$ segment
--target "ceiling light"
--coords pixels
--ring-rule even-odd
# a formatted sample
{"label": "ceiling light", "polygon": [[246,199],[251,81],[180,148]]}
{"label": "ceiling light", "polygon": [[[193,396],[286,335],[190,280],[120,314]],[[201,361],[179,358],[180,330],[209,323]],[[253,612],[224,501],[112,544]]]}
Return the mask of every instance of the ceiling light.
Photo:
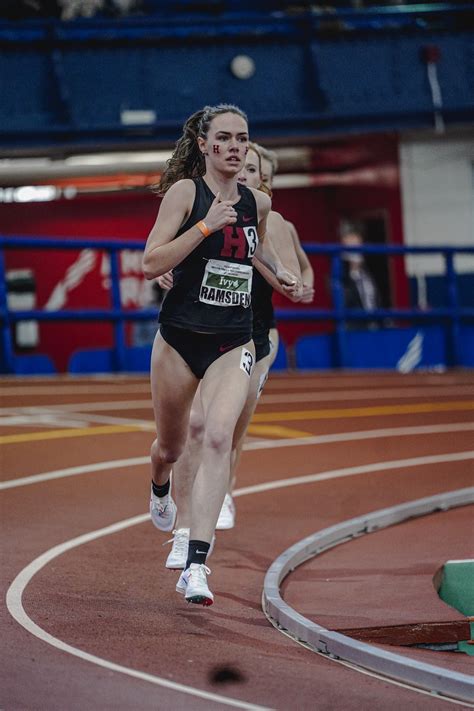
{"label": "ceiling light", "polygon": [[232,60],[230,66],[231,71],[234,76],[239,79],[248,79],[254,75],[256,70],[255,62],[250,56],[246,55],[236,55]]}

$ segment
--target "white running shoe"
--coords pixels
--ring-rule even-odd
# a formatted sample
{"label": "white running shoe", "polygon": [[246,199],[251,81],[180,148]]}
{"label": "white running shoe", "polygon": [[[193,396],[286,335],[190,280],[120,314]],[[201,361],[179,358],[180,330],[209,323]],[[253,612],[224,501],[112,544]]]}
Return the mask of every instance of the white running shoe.
{"label": "white running shoe", "polygon": [[[172,548],[166,560],[165,567],[169,569],[184,569],[186,564],[190,534],[190,528],[181,528],[173,530],[173,538],[166,542],[167,543],[173,542]],[[207,557],[209,557],[213,550],[215,542],[215,537],[213,535]]]}
{"label": "white running shoe", "polygon": [[235,523],[235,505],[232,497],[230,494],[226,494],[224,500],[219,516],[216,527],[217,531],[218,530],[230,529],[234,527]]}
{"label": "white running shoe", "polygon": [[175,523],[177,512],[176,506],[170,494],[164,497],[160,498],[154,495],[153,491],[151,491],[150,506],[150,513],[153,524],[161,531],[171,531],[173,528]]}
{"label": "white running shoe", "polygon": [[207,584],[207,575],[211,573],[210,569],[204,564],[192,563],[189,568],[183,571],[180,576],[176,587],[176,591],[185,595],[186,601],[205,606],[211,606],[214,600],[214,597]]}
{"label": "white running shoe", "polygon": [[169,569],[184,569],[187,559],[190,530],[189,528],[181,528],[173,530],[173,538],[166,542],[172,542],[172,548],[166,560],[165,567]]}

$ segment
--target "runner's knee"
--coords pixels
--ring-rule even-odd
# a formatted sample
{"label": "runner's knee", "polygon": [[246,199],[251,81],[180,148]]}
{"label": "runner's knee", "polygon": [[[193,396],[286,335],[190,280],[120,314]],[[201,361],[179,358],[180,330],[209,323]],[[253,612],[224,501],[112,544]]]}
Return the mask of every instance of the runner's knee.
{"label": "runner's knee", "polygon": [[189,438],[197,443],[201,443],[203,439],[204,435],[204,422],[202,418],[202,413],[192,410],[190,415],[189,424]]}
{"label": "runner's knee", "polygon": [[224,455],[230,452],[232,441],[232,431],[230,434],[227,428],[217,426],[205,434],[204,445],[210,448],[215,452],[219,454]]}
{"label": "runner's knee", "polygon": [[163,444],[159,444],[155,439],[151,447],[151,457],[153,462],[157,462],[171,464],[175,463],[182,453],[182,447],[172,444],[169,446]]}

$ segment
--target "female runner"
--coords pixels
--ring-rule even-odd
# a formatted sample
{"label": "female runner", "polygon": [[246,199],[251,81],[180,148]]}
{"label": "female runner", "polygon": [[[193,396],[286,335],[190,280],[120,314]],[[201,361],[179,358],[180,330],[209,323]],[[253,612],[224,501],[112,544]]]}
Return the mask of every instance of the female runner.
{"label": "female runner", "polygon": [[[271,304],[272,289],[257,270],[265,271],[266,278],[272,279],[273,285],[293,300],[298,301],[302,292],[296,289],[290,294],[282,288],[271,272],[254,256],[255,269],[252,286],[253,336],[256,352],[256,364],[250,379],[250,385],[245,405],[237,423],[234,435],[232,457],[232,470],[234,472],[246,432],[271,364],[275,356],[269,340],[269,330],[273,324],[273,310]],[[178,514],[172,549],[166,561],[166,568],[183,568],[186,562],[190,530],[191,512],[190,507],[194,478],[201,459],[201,449],[204,426],[202,409],[198,391],[193,403],[187,440],[184,452],[173,468],[173,478],[174,494],[178,503]],[[271,211],[267,221],[267,236],[287,268],[299,274],[299,267],[292,240],[283,218],[278,214]],[[260,156],[254,145],[250,144],[243,170],[239,176],[239,182],[251,188],[260,187],[261,180]],[[234,509],[230,493],[227,493],[221,511],[217,528],[231,528],[234,524]],[[160,285],[165,289],[173,285],[173,275],[169,273],[159,278]]]}
{"label": "female runner", "polygon": [[147,240],[143,258],[143,270],[146,278],[153,279],[173,269],[174,283],[164,300],[160,314],[160,329],[154,341],[151,364],[151,386],[157,436],[151,447],[152,484],[150,508],[153,523],[162,530],[172,530],[177,511],[170,495],[170,470],[182,452],[185,444],[192,401],[199,384],[203,419],[202,454],[192,493],[190,537],[186,564],[176,588],[188,601],[204,605],[212,605],[213,597],[207,583],[206,558],[229,481],[232,435],[246,399],[255,358],[255,350],[251,337],[252,314],[251,309],[252,257],[258,255],[290,294],[294,289],[298,278],[285,270],[275,253],[263,240],[271,203],[267,195],[240,185],[237,180],[248,148],[248,123],[244,113],[232,104],[203,108],[188,119],[158,188],[163,197],[156,221]]}

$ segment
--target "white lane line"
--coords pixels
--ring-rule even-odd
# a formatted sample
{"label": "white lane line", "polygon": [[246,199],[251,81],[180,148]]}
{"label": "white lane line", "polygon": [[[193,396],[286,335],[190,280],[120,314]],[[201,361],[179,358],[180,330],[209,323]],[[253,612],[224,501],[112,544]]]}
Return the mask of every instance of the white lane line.
{"label": "white lane line", "polygon": [[82,383],[67,385],[58,385],[54,381],[49,385],[33,386],[29,387],[7,386],[2,385],[2,394],[4,397],[11,396],[50,396],[54,387],[54,395],[79,395],[84,394],[91,395],[100,394],[119,395],[127,393],[150,393],[150,386],[149,382],[138,383],[135,385],[97,384],[92,382],[88,384]]}
{"label": "white lane line", "polygon": [[397,460],[385,461],[369,464],[326,471],[319,473],[272,481],[239,489],[234,492],[234,497],[291,486],[357,475],[385,471],[394,469],[407,468],[432,464],[461,461],[474,459],[474,450],[470,451],[451,453],[440,455],[433,455]]}
{"label": "white lane line", "polygon": [[325,444],[338,442],[395,437],[440,434],[444,433],[470,431],[474,430],[474,423],[469,422],[467,423],[458,423],[422,426],[386,428],[311,436],[299,438],[260,441],[247,443],[244,447],[245,450],[262,449],[270,449],[282,447],[297,446],[306,446],[316,444]]}
{"label": "white lane line", "polygon": [[367,400],[392,399],[400,399],[436,397],[469,396],[474,394],[474,388],[470,394],[466,386],[449,387],[451,388],[429,386],[417,388],[407,388],[397,387],[386,389],[379,389],[375,391],[368,389],[323,392],[318,391],[287,393],[263,393],[260,399],[260,404],[273,404],[303,402]]}
{"label": "white lane line", "polygon": [[[437,433],[474,430],[474,422],[441,425],[395,428],[386,428],[378,430],[367,430],[360,432],[326,435],[274,440],[259,440],[255,443],[246,445],[243,449],[260,449],[293,446],[306,446],[310,444],[321,444],[333,442],[368,439],[383,437],[423,434],[433,434]],[[18,425],[39,426],[50,426],[46,419],[43,423],[42,417],[51,418],[51,427],[56,417],[56,424],[78,428],[91,423],[114,425],[132,425],[145,431],[154,431],[156,425],[152,419],[126,418],[110,416],[105,416],[87,413],[74,413],[74,420],[62,419],[61,413],[51,408],[45,409],[30,408],[30,412],[44,413],[37,414],[38,420],[35,420],[35,415],[24,415],[25,421],[21,421],[22,416],[19,417]],[[3,423],[3,419],[0,414],[0,427]]]}
{"label": "white lane line", "polygon": [[[294,439],[254,441],[247,442],[244,446],[244,450],[272,449],[282,447],[307,446],[318,444],[323,444],[381,438],[424,435],[469,431],[474,430],[474,423],[454,423],[442,425],[386,428],[370,430],[338,433]],[[149,456],[122,459],[72,467],[0,482],[0,491],[17,487],[41,483],[47,481],[99,471],[149,464]]]}
{"label": "white lane line", "polygon": [[58,413],[45,410],[40,413],[36,414],[7,415],[9,416],[0,415],[0,427],[8,427],[19,426],[32,427],[39,426],[56,428],[60,426],[63,428],[67,427],[74,428],[80,428],[84,426],[83,420],[84,416],[75,417],[75,419],[68,419]]}
{"label": "white lane line", "polygon": [[99,471],[144,465],[150,463],[150,456],[142,456],[133,458],[115,460],[86,465],[82,465],[59,470],[55,470],[36,475],[27,476],[16,480],[12,479],[0,483],[0,490],[15,488],[18,486],[23,486],[40,483],[46,481],[79,475]]}
{"label": "white lane line", "polygon": [[[133,425],[147,430],[151,429],[155,430],[155,424],[152,416],[150,419],[128,418],[112,416],[108,415],[106,416],[88,413],[78,413],[73,413],[77,421],[81,422],[81,427],[85,423],[94,422],[104,424],[112,424]],[[39,413],[45,413],[50,417],[56,417],[61,422],[60,418],[65,417],[63,413],[51,407],[46,408],[30,408],[31,417],[38,416]],[[152,413],[152,407],[150,402],[150,412]],[[0,422],[2,421],[0,415]]]}
{"label": "white lane line", "polygon": [[[143,409],[152,410],[151,398],[149,398],[136,400],[121,400],[83,402],[58,404],[53,405],[37,406],[24,406],[16,408],[14,412],[21,414],[35,412],[39,412],[45,409],[49,412],[55,411],[59,413],[64,412],[99,411],[111,411],[137,409]],[[0,413],[6,411],[11,412],[12,408],[0,408]]]}
{"label": "white lane line", "polygon": [[[339,401],[391,399],[400,399],[416,397],[429,397],[472,396],[474,388],[459,383],[456,387],[437,387],[431,386],[416,388],[402,388],[394,384],[393,388],[375,391],[374,389],[338,390],[321,391],[315,386],[303,393],[270,393],[266,390],[261,399],[261,404],[271,404],[312,401]],[[96,411],[142,409],[152,409],[148,386],[147,399],[78,402],[72,403],[61,403],[43,406],[49,411]],[[19,414],[43,410],[41,405],[33,406],[15,407],[15,412]],[[0,408],[0,412],[9,413],[13,411],[11,407]],[[121,391],[116,393],[121,396]],[[95,394],[96,390],[90,391]]]}
{"label": "white lane line", "polygon": [[[30,633],[54,647],[79,658],[110,670],[180,692],[239,708],[252,709],[262,709],[260,707],[206,692],[159,677],[118,665],[74,647],[51,635],[41,628],[27,615],[22,603],[22,595],[34,576],[53,559],[74,548],[84,544],[144,522],[149,518],[149,514],[142,514],[116,523],[101,529],[87,533],[58,545],[50,549],[34,560],[17,575],[7,591],[6,600],[7,608],[14,619]],[[238,497],[284,487],[312,483],[319,481],[390,469],[397,469],[451,461],[459,461],[474,458],[474,451],[375,463],[368,465],[335,470],[260,484],[235,490],[234,496]]]}
{"label": "white lane line", "polygon": [[[398,388],[402,386],[408,389],[428,386],[439,387],[443,389],[455,386],[474,387],[473,378],[459,376],[453,377],[446,374],[433,375],[419,374],[412,376],[394,374],[393,376],[364,375],[361,371],[352,373],[324,374],[301,374],[297,377],[286,376],[273,372],[266,386],[266,390],[291,389],[306,389],[310,388],[326,392],[344,392],[349,388],[361,388],[361,382],[366,382],[368,389],[372,390],[377,387]],[[21,378],[22,385],[18,385],[18,378],[0,377],[3,396],[50,396],[54,386],[54,392],[61,395],[97,393],[101,394],[142,393],[150,394],[149,378],[145,375],[126,375],[100,376],[59,374],[50,378],[43,376],[36,378]]]}
{"label": "white lane line", "polygon": [[459,377],[450,377],[445,374],[431,376],[421,375],[415,376],[395,374],[391,377],[378,376],[374,373],[367,375],[360,371],[352,374],[339,374],[331,376],[330,372],[324,375],[318,374],[306,377],[299,370],[297,376],[292,378],[284,377],[272,373],[265,388],[270,390],[287,389],[293,390],[308,389],[343,391],[349,388],[360,388],[364,386],[370,390],[382,387],[422,387],[426,385],[445,387],[464,385],[472,388],[474,384],[473,378],[465,373],[463,378]]}
{"label": "white lane line", "polygon": [[237,708],[259,711],[266,708],[201,690],[114,663],[74,647],[51,635],[36,624],[25,612],[22,602],[22,596],[25,589],[34,576],[53,559],[72,549],[84,544],[144,522],[149,518],[148,513],[131,518],[83,535],[56,546],[52,548],[34,560],[20,572],[11,585],[7,592],[6,599],[7,608],[14,619],[30,633],[41,640],[62,651],[106,669],[166,688],[217,703]]}

